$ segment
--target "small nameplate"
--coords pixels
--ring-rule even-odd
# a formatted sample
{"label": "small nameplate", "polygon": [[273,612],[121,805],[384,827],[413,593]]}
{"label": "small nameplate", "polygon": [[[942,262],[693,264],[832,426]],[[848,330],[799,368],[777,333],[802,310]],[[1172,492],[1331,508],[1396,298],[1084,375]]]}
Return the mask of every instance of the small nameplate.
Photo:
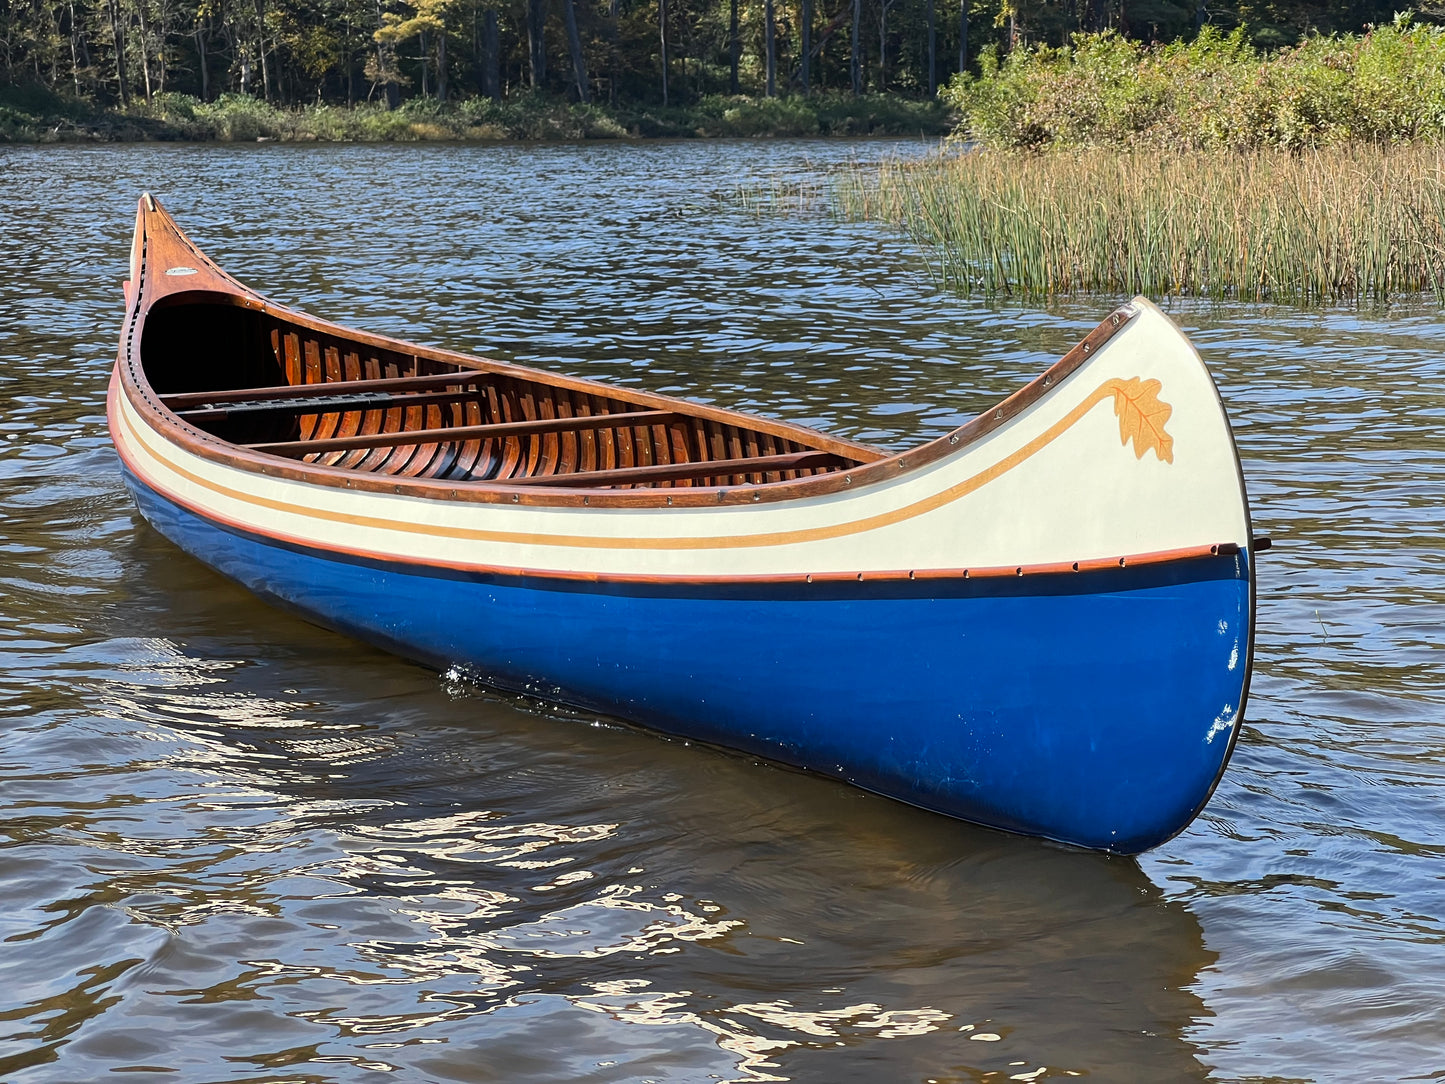
{"label": "small nameplate", "polygon": [[198,270],[193,267],[181,266],[167,269],[164,273],[169,276],[183,276],[197,274]]}

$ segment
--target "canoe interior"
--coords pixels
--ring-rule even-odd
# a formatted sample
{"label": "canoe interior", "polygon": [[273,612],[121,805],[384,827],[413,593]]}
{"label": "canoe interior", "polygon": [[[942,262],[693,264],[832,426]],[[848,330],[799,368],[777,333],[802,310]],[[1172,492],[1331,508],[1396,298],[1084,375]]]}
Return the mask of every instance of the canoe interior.
{"label": "canoe interior", "polygon": [[189,425],[239,447],[303,462],[380,475],[441,480],[620,489],[742,485],[792,481],[853,467],[871,457],[850,454],[829,438],[774,423],[784,434],[707,416],[683,401],[627,397],[626,391],[570,381],[549,382],[546,374],[508,367],[478,368],[316,329],[215,293],[166,297],[149,312],[144,325],[140,354],[145,376],[163,404]]}

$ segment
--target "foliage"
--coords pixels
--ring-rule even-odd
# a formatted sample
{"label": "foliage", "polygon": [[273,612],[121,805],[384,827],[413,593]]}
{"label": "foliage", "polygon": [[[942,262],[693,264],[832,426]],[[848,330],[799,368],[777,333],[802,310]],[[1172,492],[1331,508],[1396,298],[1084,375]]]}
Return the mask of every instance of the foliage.
{"label": "foliage", "polygon": [[573,140],[649,137],[846,135],[861,134],[943,136],[952,124],[951,116],[941,104],[877,95],[857,97],[836,92],[788,99],[710,96],[689,107],[626,107],[573,103],[543,94],[521,94],[502,102],[480,97],[445,104],[429,99],[410,99],[393,111],[381,103],[363,103],[351,108],[324,103],[290,110],[247,96],[227,93],[211,103],[170,91],[124,113],[97,109],[89,104],[34,88],[0,90],[0,142],[44,142],[64,140],[171,139],[235,141],[276,141]]}
{"label": "foliage", "polygon": [[[547,0],[119,0],[8,0],[0,6],[0,86],[31,85],[121,109],[177,91],[206,101],[238,93],[289,109],[320,102],[382,101],[394,108],[403,98],[489,96],[511,98],[530,91],[603,101],[614,107],[660,104],[665,73],[670,104],[690,104],[718,95],[762,93],[765,83],[763,57],[767,12],[774,12],[778,94],[851,89],[853,0],[811,0],[809,86],[802,86],[800,0]],[[860,50],[865,91],[922,95],[929,88],[927,7],[893,0],[860,0]],[[942,5],[936,10],[933,78],[940,81],[957,66],[958,21]],[[576,22],[576,56],[586,74],[587,95],[578,95],[569,22]],[[731,15],[738,13],[738,84],[733,85]],[[975,51],[991,31],[975,26]],[[661,35],[668,40],[664,74]],[[963,0],[988,6],[998,0]],[[885,34],[876,25],[887,14]]]}
{"label": "foliage", "polygon": [[979,75],[957,75],[941,95],[964,117],[960,133],[991,146],[1036,148],[1052,145],[1149,145],[1174,148],[1304,148],[1352,141],[1397,142],[1445,137],[1445,30],[1403,19],[1361,35],[1311,36],[1289,49],[1267,54],[1250,45],[1242,29],[1226,35],[1207,27],[1192,41],[1149,47],[1109,32],[1076,36],[1068,46],[1019,49],[1001,60],[993,50],[981,56]]}

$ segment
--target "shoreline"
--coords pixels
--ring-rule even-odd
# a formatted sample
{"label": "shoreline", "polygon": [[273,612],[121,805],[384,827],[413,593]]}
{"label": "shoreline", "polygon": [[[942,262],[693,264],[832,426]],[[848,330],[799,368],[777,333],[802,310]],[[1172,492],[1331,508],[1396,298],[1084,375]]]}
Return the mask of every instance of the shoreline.
{"label": "shoreline", "polygon": [[837,92],[781,98],[711,96],[687,106],[666,107],[585,105],[535,96],[522,96],[501,102],[480,97],[445,103],[411,99],[392,111],[379,104],[278,106],[253,98],[229,94],[208,103],[179,93],[159,95],[148,104],[128,110],[109,109],[34,88],[0,91],[0,143],[31,145],[164,142],[288,143],[569,142],[668,139],[918,136],[940,138],[952,132],[957,118],[942,102],[878,95],[854,96]]}

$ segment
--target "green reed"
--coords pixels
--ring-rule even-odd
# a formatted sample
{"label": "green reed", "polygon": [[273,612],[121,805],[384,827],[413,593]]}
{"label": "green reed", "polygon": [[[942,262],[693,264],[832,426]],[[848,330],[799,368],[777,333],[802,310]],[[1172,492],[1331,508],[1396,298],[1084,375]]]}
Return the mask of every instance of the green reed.
{"label": "green reed", "polygon": [[1036,298],[1090,292],[1184,295],[1307,304],[1339,300],[1381,302],[1396,295],[1430,293],[1445,301],[1445,147],[1385,148],[1356,145],[1320,151],[1182,152],[1073,148],[1042,153],[974,150],[885,165],[875,173],[855,169],[839,177],[834,194],[842,215],[900,224],[932,254],[935,271],[946,287],[963,292]]}

